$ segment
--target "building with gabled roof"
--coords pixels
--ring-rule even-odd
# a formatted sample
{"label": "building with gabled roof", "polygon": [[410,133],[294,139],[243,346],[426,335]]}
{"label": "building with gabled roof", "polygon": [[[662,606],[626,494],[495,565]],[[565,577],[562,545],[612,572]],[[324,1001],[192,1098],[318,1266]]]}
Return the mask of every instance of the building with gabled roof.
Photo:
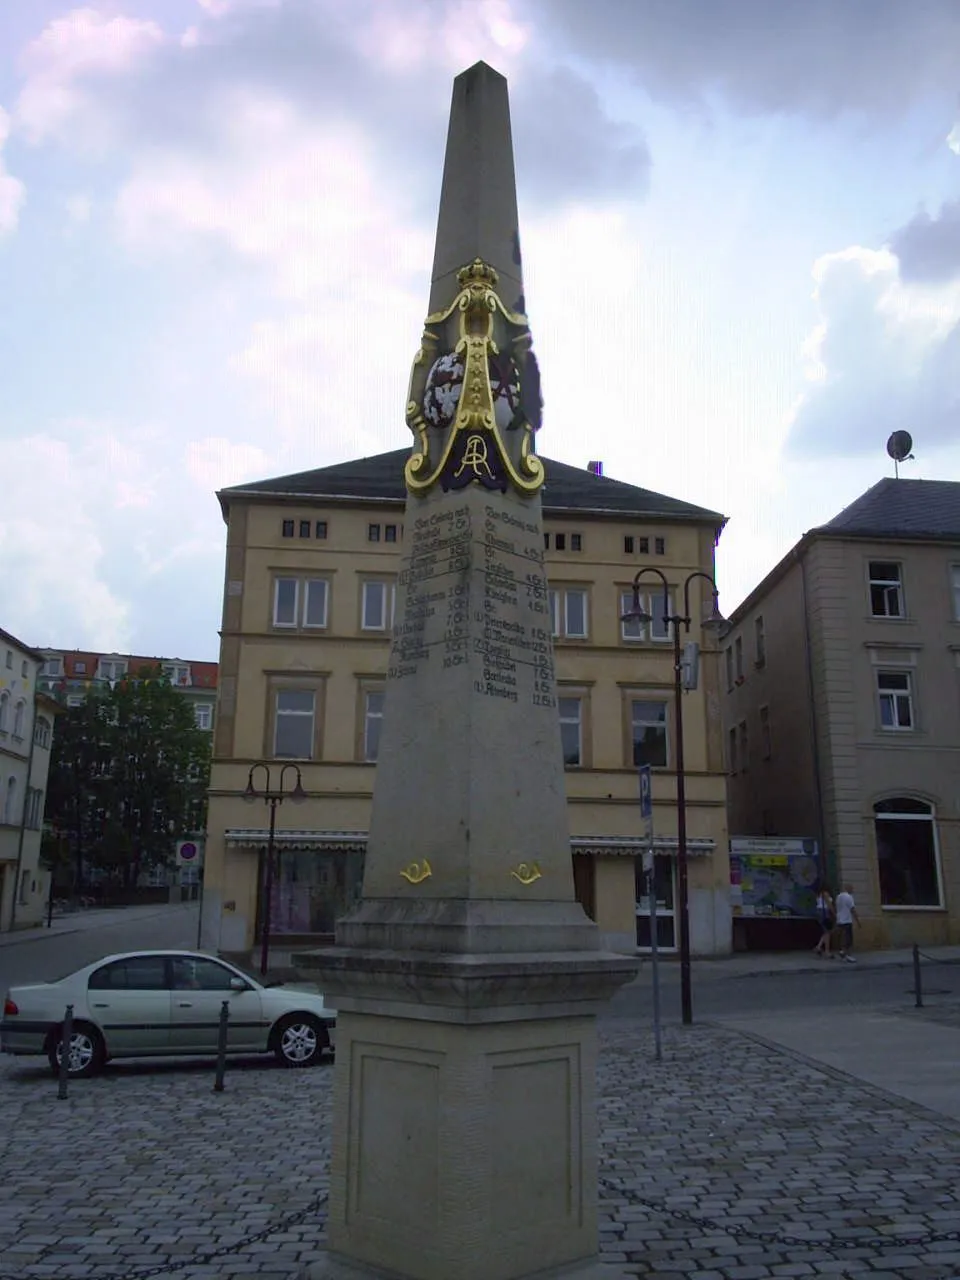
{"label": "building with gabled roof", "polygon": [[895,946],[960,942],[960,802],[956,788],[960,754],[960,482],[884,478],[824,524],[807,532],[732,614],[724,642],[724,721],[732,836],[814,837],[822,850],[821,875],[835,893],[844,880],[852,883],[862,919],[862,945]]}
{"label": "building with gabled roof", "polygon": [[[309,798],[305,804],[282,803],[277,811],[276,885],[271,891],[271,936],[279,951],[332,938],[334,923],[359,893],[378,746],[396,581],[404,543],[404,469],[408,448],[291,475],[229,487],[218,494],[227,530],[220,680],[206,851],[202,937],[204,946],[231,954],[249,953],[262,933],[268,810],[242,802],[251,767],[265,762],[276,787],[283,765],[297,765]],[[637,569],[654,564],[678,585],[695,569],[713,574],[715,545],[726,521],[716,512],[604,476],[599,463],[586,470],[545,459],[544,536],[577,895],[612,947],[630,950],[649,945],[649,917],[637,869],[643,846],[635,761],[643,756],[653,767],[659,941],[666,949],[676,948],[676,776],[674,771],[672,643],[662,624],[621,623]],[[711,955],[730,949],[730,927],[724,784],[716,661],[704,652],[701,687],[684,697],[692,950]]]}
{"label": "building with gabled roof", "polygon": [[41,653],[43,664],[39,679],[43,690],[66,706],[80,705],[95,687],[110,686],[127,677],[147,676],[159,669],[164,677],[191,702],[198,728],[212,732],[217,695],[218,669],[217,663],[106,652],[42,648]]}

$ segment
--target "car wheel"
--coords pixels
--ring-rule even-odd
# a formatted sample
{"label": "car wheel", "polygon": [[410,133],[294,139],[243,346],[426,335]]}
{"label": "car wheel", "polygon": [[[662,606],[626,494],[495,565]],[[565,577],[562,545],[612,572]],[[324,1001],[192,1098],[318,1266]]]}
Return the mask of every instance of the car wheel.
{"label": "car wheel", "polygon": [[309,1014],[294,1014],[283,1018],[277,1025],[274,1032],[274,1048],[277,1058],[283,1065],[291,1067],[308,1067],[316,1065],[325,1049],[329,1046],[329,1036],[323,1023]]}
{"label": "car wheel", "polygon": [[[68,1057],[68,1075],[72,1078],[84,1078],[96,1074],[102,1067],[105,1060],[104,1042],[99,1032],[88,1024],[79,1021],[73,1027]],[[59,1074],[62,1042],[62,1028],[57,1028],[51,1035],[48,1046],[48,1058],[51,1068],[55,1074]]]}

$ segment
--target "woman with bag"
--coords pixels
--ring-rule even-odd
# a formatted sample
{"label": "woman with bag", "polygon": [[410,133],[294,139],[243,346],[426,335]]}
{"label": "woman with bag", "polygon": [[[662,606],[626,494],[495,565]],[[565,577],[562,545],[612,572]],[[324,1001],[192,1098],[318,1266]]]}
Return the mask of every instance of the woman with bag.
{"label": "woman with bag", "polygon": [[821,930],[821,936],[813,952],[821,956],[833,958],[830,949],[830,941],[835,919],[835,911],[833,898],[825,885],[821,885],[816,902],[816,912],[817,920]]}

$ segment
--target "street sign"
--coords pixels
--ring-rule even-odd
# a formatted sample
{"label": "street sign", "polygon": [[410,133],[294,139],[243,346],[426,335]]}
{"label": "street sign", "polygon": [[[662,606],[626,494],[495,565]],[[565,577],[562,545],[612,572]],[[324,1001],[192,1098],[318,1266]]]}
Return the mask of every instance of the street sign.
{"label": "street sign", "polygon": [[198,859],[199,851],[198,847],[195,842],[187,840],[177,841],[177,857],[179,862],[189,864],[194,862]]}

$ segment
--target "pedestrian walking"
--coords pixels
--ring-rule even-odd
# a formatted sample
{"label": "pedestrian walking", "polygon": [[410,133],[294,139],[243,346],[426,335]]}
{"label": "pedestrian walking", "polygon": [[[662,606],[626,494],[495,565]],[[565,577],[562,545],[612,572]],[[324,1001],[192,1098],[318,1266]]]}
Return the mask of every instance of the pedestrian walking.
{"label": "pedestrian walking", "polygon": [[841,933],[840,959],[853,963],[854,959],[851,953],[853,942],[853,925],[860,923],[853,894],[852,886],[846,882],[836,899],[836,920]]}
{"label": "pedestrian walking", "polygon": [[816,902],[816,912],[817,920],[821,930],[821,936],[814,949],[814,953],[822,957],[833,958],[830,948],[831,936],[835,922],[835,911],[834,900],[826,885],[821,885]]}

